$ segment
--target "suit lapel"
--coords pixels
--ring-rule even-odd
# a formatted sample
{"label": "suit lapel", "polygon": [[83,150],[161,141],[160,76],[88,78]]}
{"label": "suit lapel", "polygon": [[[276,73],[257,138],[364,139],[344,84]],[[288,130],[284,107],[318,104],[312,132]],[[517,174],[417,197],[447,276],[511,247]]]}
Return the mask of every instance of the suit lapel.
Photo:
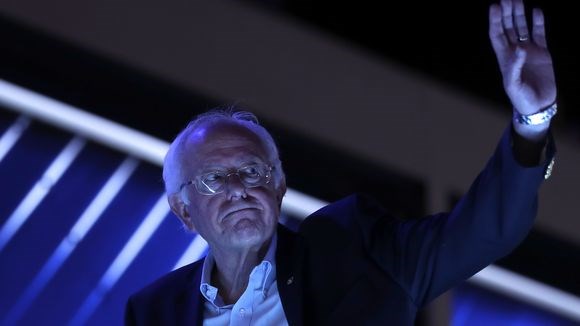
{"label": "suit lapel", "polygon": [[[277,284],[285,315],[290,325],[295,326],[303,326],[303,303],[302,299],[303,295],[303,282],[301,270],[301,258],[303,254],[302,243],[297,235],[280,224],[278,226],[278,240],[276,254]],[[199,290],[201,278],[203,259],[193,264],[192,269],[189,275],[187,284],[176,299],[176,320],[178,325],[203,325],[204,299]]]}
{"label": "suit lapel", "polygon": [[176,299],[176,317],[177,325],[203,325],[204,299],[199,289],[201,280],[202,268],[204,258],[200,261],[196,262],[194,268],[187,277],[188,281],[182,292],[178,296]]}
{"label": "suit lapel", "polygon": [[302,294],[303,283],[301,269],[301,259],[302,255],[301,248],[302,244],[297,235],[280,224],[278,226],[278,241],[276,254],[277,282],[279,293],[284,311],[287,319],[290,325],[300,326],[303,325],[303,309]]}

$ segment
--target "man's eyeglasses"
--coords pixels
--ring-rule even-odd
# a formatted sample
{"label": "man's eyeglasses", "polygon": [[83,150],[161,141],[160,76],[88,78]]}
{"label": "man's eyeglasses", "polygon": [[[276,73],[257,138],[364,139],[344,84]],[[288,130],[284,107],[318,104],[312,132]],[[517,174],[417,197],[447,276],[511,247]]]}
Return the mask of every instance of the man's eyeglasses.
{"label": "man's eyeglasses", "polygon": [[247,188],[258,187],[270,183],[272,167],[268,165],[256,163],[254,164],[245,165],[235,170],[230,170],[222,171],[218,170],[196,176],[193,180],[190,180],[180,185],[180,191],[186,186],[193,184],[199,193],[205,195],[213,195],[218,194],[224,191],[228,180],[231,175],[237,175],[241,182]]}

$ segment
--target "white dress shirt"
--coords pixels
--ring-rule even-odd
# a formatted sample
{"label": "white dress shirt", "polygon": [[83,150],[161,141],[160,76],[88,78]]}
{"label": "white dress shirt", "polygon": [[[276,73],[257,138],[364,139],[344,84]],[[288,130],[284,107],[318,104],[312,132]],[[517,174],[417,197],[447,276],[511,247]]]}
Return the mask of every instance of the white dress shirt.
{"label": "white dress shirt", "polygon": [[277,241],[277,237],[275,233],[263,261],[255,267],[250,274],[247,288],[235,304],[225,305],[216,288],[210,284],[212,270],[216,264],[210,249],[203,265],[200,288],[201,294],[205,297],[204,310],[204,325],[210,326],[221,325],[267,326],[276,325],[288,325],[283,309],[276,282],[276,271],[275,256]]}

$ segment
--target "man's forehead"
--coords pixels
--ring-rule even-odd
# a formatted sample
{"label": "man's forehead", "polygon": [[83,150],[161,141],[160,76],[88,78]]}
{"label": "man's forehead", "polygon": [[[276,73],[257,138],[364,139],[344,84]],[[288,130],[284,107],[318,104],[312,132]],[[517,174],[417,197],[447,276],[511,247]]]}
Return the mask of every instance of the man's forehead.
{"label": "man's forehead", "polygon": [[236,159],[247,160],[251,158],[258,158],[262,160],[266,160],[268,155],[266,146],[260,137],[247,127],[233,123],[222,123],[198,127],[187,137],[184,156],[192,158],[199,163],[207,163],[206,160],[216,156],[221,157],[224,151],[236,157],[228,157],[233,160]]}
{"label": "man's forehead", "polygon": [[197,144],[209,143],[217,141],[228,141],[253,142],[260,145],[262,141],[254,131],[245,126],[236,123],[228,122],[215,122],[217,123],[208,124],[197,127],[189,136],[187,140],[188,143]]}

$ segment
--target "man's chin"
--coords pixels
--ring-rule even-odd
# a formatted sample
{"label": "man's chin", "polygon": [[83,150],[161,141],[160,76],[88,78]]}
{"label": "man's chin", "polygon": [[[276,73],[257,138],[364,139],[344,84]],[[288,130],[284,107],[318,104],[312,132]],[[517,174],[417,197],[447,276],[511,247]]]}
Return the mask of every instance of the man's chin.
{"label": "man's chin", "polygon": [[262,229],[257,227],[253,222],[241,220],[236,223],[231,231],[230,237],[230,241],[233,246],[240,248],[256,247],[261,247],[263,243],[267,241],[266,232]]}

